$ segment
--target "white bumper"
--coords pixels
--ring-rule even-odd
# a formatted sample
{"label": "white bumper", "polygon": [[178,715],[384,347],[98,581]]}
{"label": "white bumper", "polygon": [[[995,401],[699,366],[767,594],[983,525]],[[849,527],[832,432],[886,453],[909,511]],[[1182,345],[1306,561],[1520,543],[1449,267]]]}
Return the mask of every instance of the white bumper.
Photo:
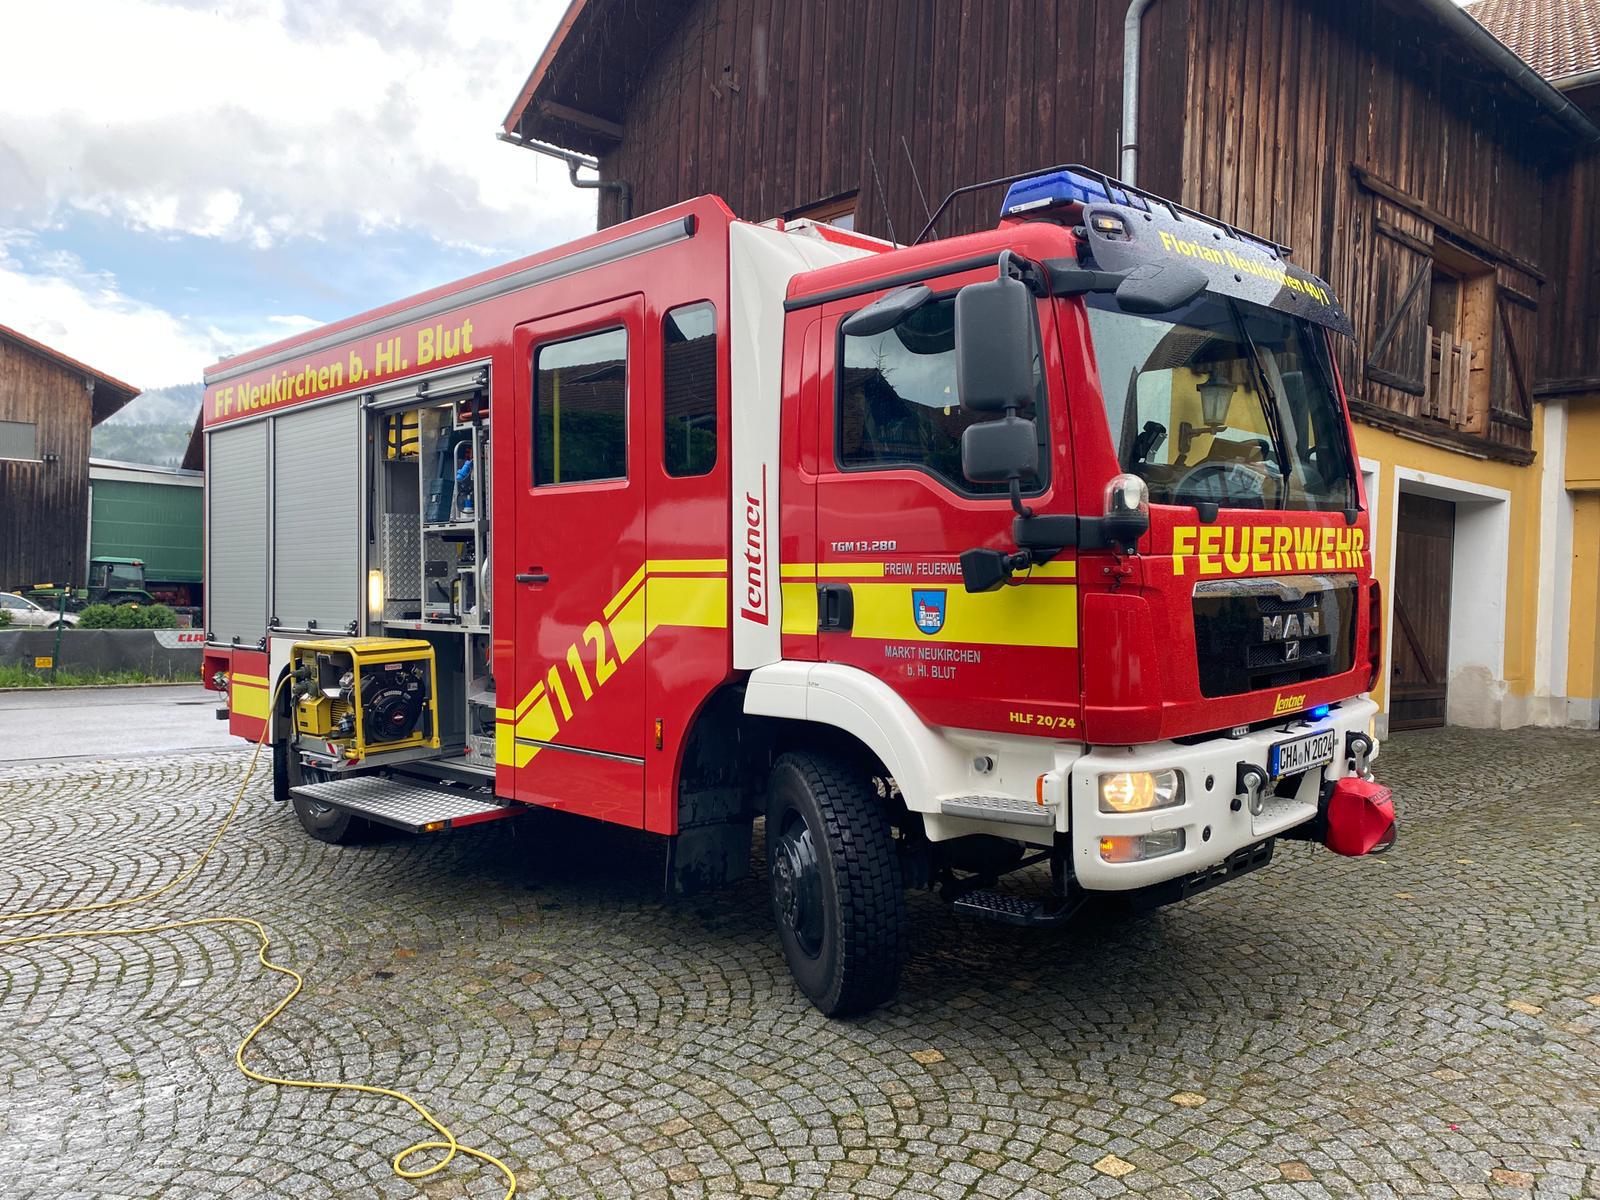
{"label": "white bumper", "polygon": [[[936,842],[972,834],[986,834],[1047,848],[1069,833],[1078,884],[1089,890],[1130,890],[1213,868],[1237,851],[1292,828],[1315,816],[1321,783],[1351,773],[1345,750],[1349,733],[1366,733],[1379,708],[1367,698],[1350,699],[1316,722],[1287,719],[1238,739],[1220,735],[1189,745],[1168,741],[1128,747],[1085,747],[1082,743],[1038,737],[930,727],[922,722],[887,683],[850,666],[785,661],[752,671],[746,694],[746,712],[833,726],[851,733],[876,754],[895,779],[908,809],[921,817],[926,837]],[[1273,744],[1320,729],[1336,731],[1335,760],[1325,768],[1305,773],[1296,796],[1278,799],[1269,784],[1261,813],[1255,815],[1236,787],[1241,764],[1267,771]],[[1158,812],[1130,814],[1100,813],[1098,805],[1099,776],[1102,772],[1180,770],[1184,780],[1184,803]],[[1183,850],[1142,861],[1112,864],[1100,856],[1100,838],[1180,830],[1185,834]]]}
{"label": "white bumper", "polygon": [[[1353,773],[1344,750],[1349,733],[1366,733],[1378,709],[1370,699],[1358,698],[1344,703],[1319,720],[1286,722],[1236,738],[1221,736],[1190,745],[1173,742],[1091,749],[1073,764],[1068,802],[1074,873],[1079,884],[1087,890],[1129,890],[1212,868],[1240,849],[1286,831],[1315,816],[1322,782]],[[1268,771],[1270,750],[1276,742],[1326,729],[1336,730],[1335,758],[1326,768],[1305,772],[1295,796],[1278,798],[1268,784],[1261,813],[1253,814],[1236,786],[1242,764]],[[1106,772],[1157,770],[1179,770],[1184,782],[1184,803],[1171,808],[1145,813],[1104,813],[1099,810],[1099,776]],[[1164,832],[1182,829],[1185,843],[1181,850],[1144,861],[1112,863],[1101,857],[1100,838]]]}

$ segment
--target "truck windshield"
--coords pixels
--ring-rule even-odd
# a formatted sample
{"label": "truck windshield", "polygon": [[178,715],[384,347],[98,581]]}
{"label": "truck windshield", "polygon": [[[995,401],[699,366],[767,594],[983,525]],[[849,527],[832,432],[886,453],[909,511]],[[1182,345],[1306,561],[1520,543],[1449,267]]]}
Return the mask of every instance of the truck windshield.
{"label": "truck windshield", "polygon": [[1206,294],[1182,308],[1154,316],[1124,313],[1110,294],[1085,297],[1109,424],[1122,468],[1147,480],[1151,502],[1188,505],[1212,502],[1222,508],[1343,510],[1356,504],[1350,452],[1324,336],[1310,323],[1264,307]]}

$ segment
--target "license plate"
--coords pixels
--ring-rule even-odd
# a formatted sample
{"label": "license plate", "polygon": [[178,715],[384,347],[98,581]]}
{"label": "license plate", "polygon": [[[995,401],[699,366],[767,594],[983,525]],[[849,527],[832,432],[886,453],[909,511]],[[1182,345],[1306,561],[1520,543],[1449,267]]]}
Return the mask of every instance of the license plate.
{"label": "license plate", "polygon": [[1336,730],[1328,730],[1276,743],[1270,749],[1269,761],[1270,773],[1273,778],[1296,774],[1332,762],[1336,747]]}

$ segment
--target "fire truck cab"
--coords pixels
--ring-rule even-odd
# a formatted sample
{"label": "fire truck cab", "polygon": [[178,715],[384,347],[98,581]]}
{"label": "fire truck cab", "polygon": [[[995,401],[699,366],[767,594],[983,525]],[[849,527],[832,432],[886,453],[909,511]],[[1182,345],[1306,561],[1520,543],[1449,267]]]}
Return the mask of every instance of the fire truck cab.
{"label": "fire truck cab", "polygon": [[[314,838],[345,843],[371,821],[425,834],[550,807],[663,835],[672,886],[692,891],[746,875],[758,818],[771,905],[785,955],[802,992],[828,1014],[865,1010],[893,995],[906,953],[906,891],[931,888],[970,916],[1057,925],[1101,892],[1146,905],[1178,900],[1265,864],[1284,837],[1366,854],[1394,840],[1393,802],[1371,776],[1380,631],[1366,507],[1331,339],[1351,333],[1327,284],[1288,263],[1286,249],[1079,166],[1008,181],[996,229],[903,247],[806,222],[746,224],[709,196],[219,364],[207,374],[207,678],[236,734],[272,743],[275,789]],[[1012,873],[1047,862],[1050,878]]]}

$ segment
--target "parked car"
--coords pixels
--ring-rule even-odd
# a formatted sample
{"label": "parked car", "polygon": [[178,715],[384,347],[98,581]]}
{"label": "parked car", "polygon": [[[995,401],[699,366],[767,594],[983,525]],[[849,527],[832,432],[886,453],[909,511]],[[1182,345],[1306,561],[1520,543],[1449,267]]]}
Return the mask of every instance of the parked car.
{"label": "parked car", "polygon": [[58,616],[56,609],[43,607],[29,598],[13,593],[0,593],[0,608],[10,613],[10,627],[54,628],[59,624],[65,628],[77,625],[79,617],[69,612]]}

